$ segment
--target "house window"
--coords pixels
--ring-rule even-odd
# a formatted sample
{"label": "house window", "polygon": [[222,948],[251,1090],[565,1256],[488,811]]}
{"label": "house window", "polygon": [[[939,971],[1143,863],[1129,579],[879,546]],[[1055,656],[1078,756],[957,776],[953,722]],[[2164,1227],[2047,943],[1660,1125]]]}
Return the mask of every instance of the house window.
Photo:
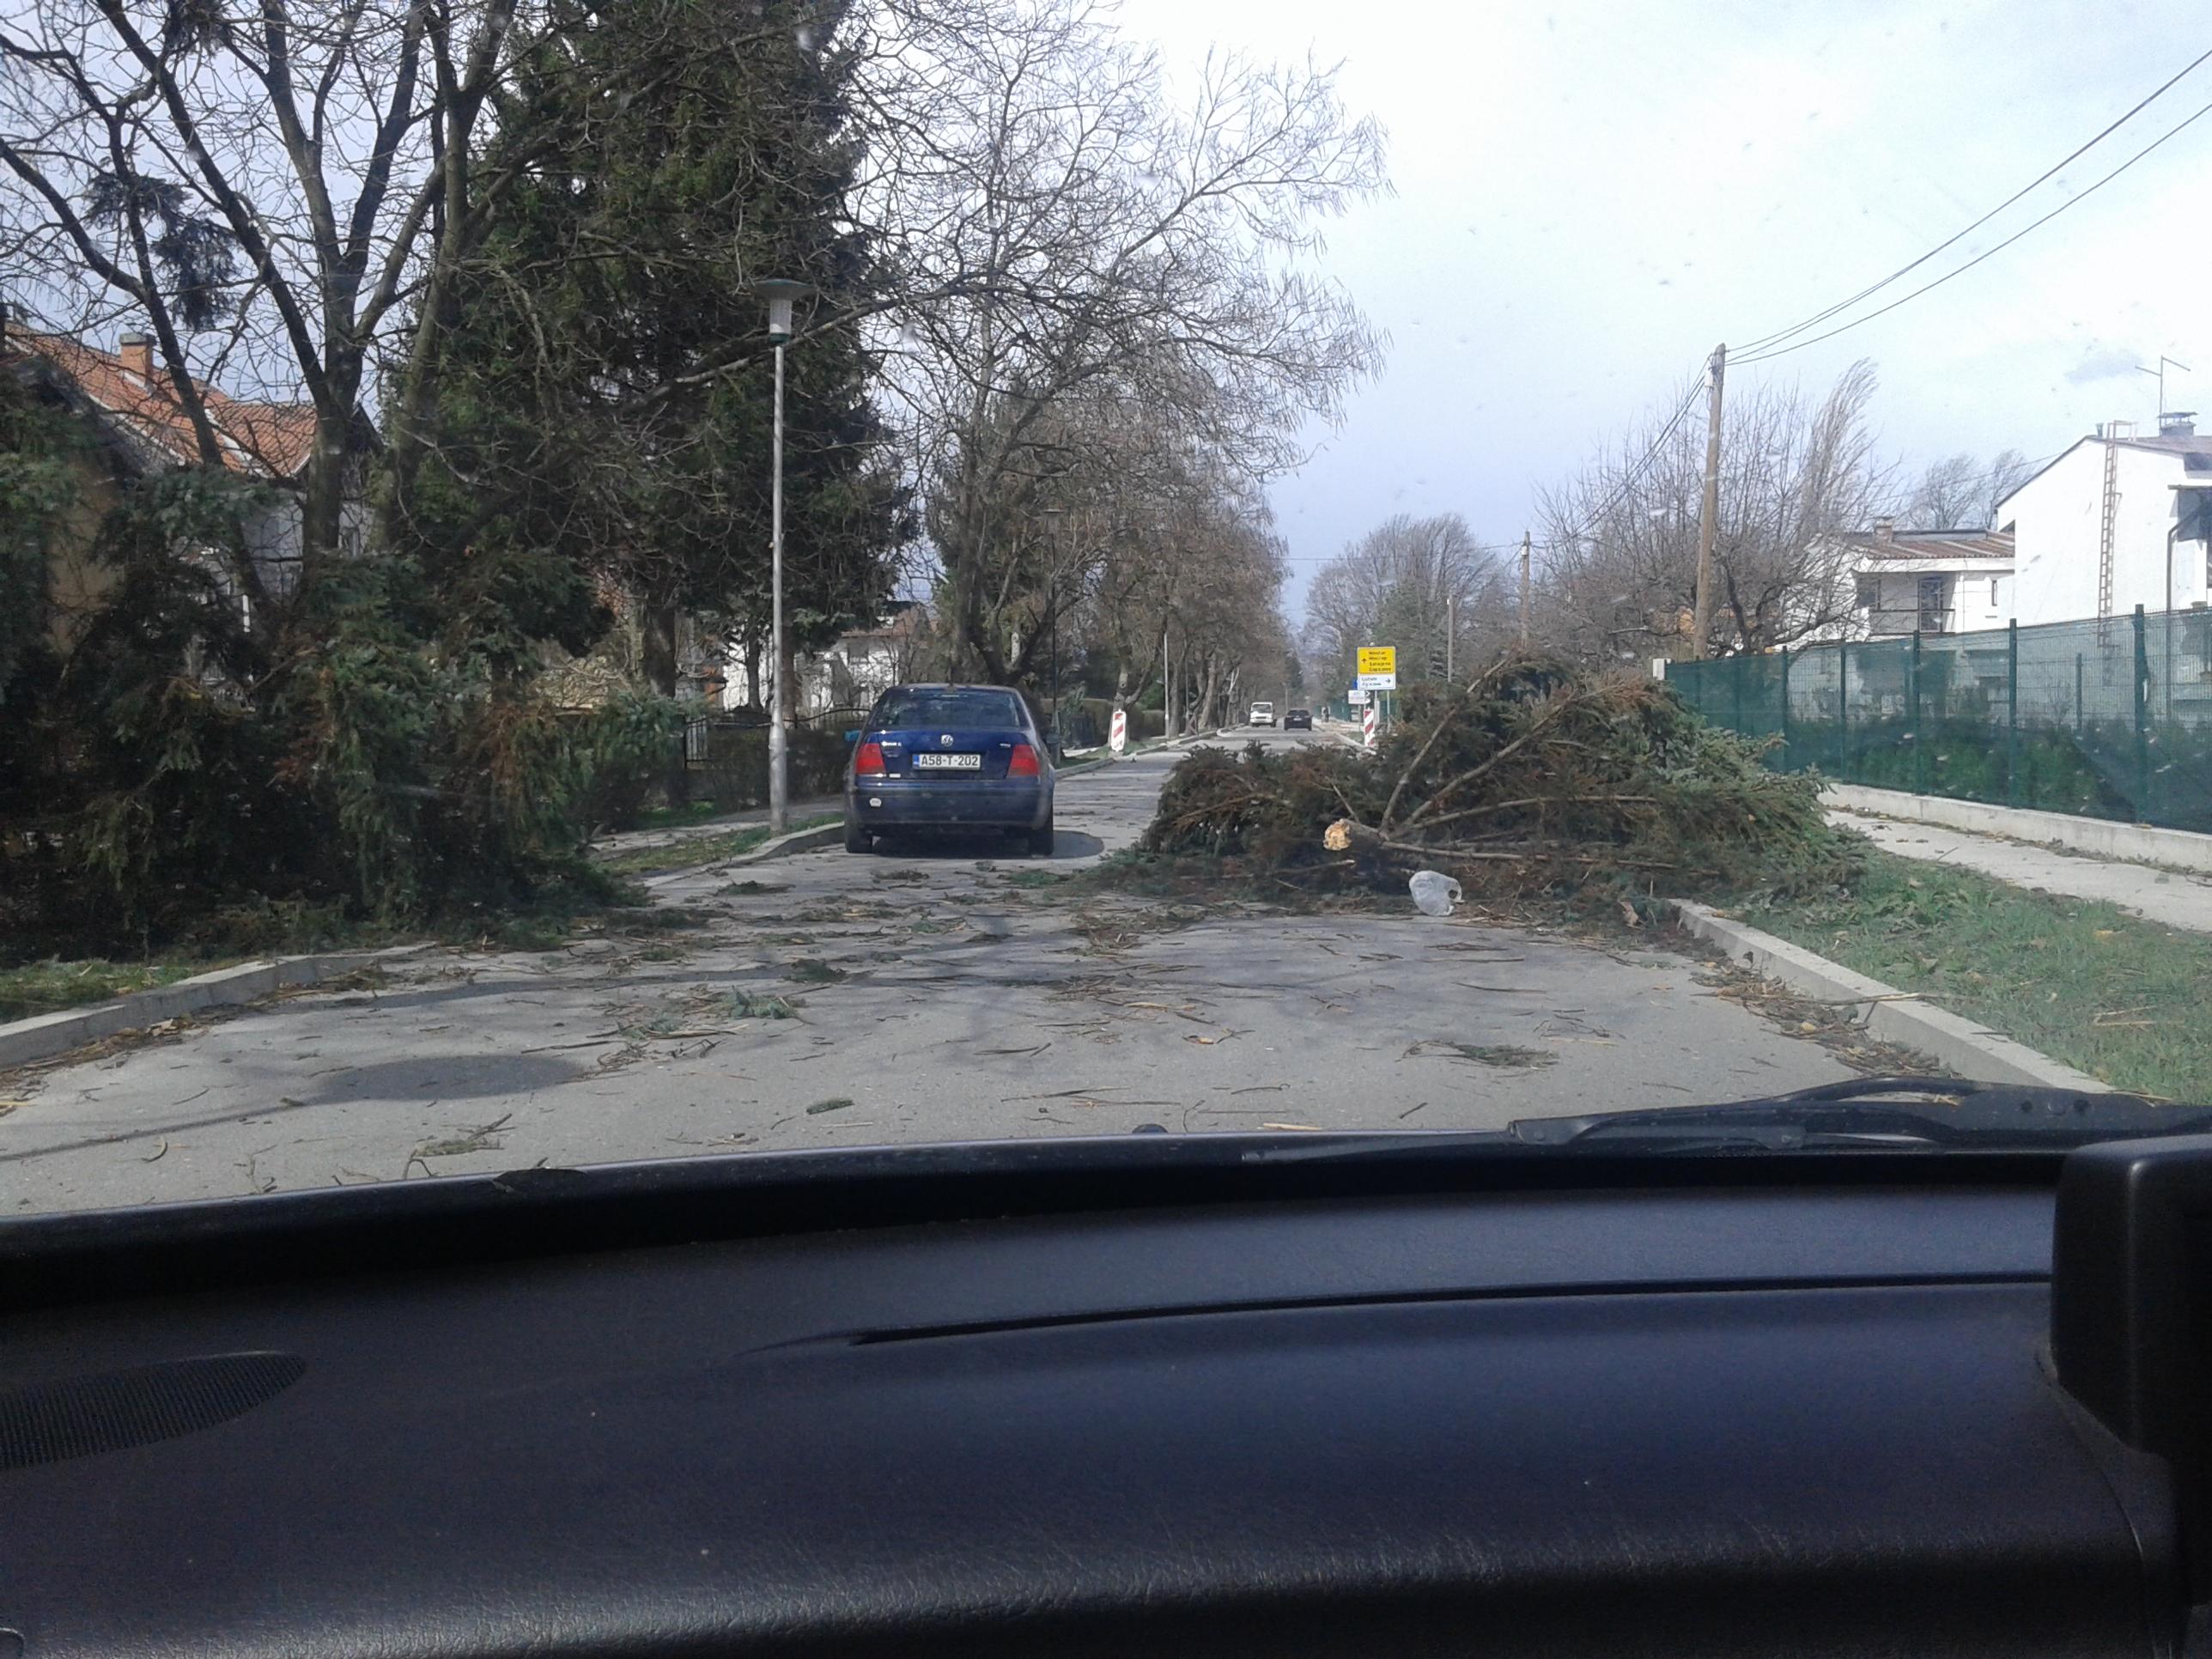
{"label": "house window", "polygon": [[1944,631],[1947,610],[1945,600],[1946,580],[1942,575],[1925,575],[1918,579],[1917,588],[1919,619],[1918,626],[1921,632],[1935,633]]}
{"label": "house window", "polygon": [[1989,607],[1993,610],[1997,609],[1999,603],[1999,578],[1990,577],[1989,586]]}
{"label": "house window", "polygon": [[[1879,605],[1879,579],[1874,575],[1860,574],[1856,577],[1856,605],[1861,609],[1873,609]],[[2208,558],[2208,568],[2212,569],[2212,558]]]}

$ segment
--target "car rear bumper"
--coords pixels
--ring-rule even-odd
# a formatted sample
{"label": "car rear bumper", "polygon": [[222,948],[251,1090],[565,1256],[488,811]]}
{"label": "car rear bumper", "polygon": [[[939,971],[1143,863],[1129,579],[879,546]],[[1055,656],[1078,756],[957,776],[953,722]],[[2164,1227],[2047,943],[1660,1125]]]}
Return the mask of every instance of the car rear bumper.
{"label": "car rear bumper", "polygon": [[958,781],[891,777],[856,782],[847,788],[847,820],[865,829],[981,828],[1042,828],[1051,816],[1052,791],[1048,781],[1038,778]]}

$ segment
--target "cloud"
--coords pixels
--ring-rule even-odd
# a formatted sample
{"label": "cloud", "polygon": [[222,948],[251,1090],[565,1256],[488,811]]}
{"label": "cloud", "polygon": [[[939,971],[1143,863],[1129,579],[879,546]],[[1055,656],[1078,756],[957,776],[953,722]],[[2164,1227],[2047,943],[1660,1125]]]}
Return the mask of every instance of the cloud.
{"label": "cloud", "polygon": [[2117,347],[2096,347],[2088,350],[2079,363],[2067,373],[2064,378],[2071,385],[2087,385],[2132,374],[2137,367],[2135,354]]}

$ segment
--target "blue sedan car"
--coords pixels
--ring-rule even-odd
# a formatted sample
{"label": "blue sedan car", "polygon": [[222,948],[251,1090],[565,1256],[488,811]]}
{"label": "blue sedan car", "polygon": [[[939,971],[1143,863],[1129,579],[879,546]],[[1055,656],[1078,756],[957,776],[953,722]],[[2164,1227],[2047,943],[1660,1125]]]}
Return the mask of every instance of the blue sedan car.
{"label": "blue sedan car", "polygon": [[1054,775],[1046,744],[1023,696],[1007,687],[921,684],[891,688],[879,696],[855,740],[846,780],[845,841],[848,852],[866,853],[878,836],[910,830],[996,830],[1019,836],[1030,855],[1048,856],[1054,842]]}

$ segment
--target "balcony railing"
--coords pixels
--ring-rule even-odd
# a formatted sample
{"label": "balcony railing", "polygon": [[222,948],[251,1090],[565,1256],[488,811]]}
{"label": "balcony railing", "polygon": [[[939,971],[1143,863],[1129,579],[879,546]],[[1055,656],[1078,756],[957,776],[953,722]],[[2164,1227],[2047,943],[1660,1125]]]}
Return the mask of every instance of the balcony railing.
{"label": "balcony railing", "polygon": [[1954,631],[1954,620],[1957,613],[1951,608],[1863,607],[1857,613],[1871,638],[1900,637],[1918,631],[1923,634],[1947,634]]}

